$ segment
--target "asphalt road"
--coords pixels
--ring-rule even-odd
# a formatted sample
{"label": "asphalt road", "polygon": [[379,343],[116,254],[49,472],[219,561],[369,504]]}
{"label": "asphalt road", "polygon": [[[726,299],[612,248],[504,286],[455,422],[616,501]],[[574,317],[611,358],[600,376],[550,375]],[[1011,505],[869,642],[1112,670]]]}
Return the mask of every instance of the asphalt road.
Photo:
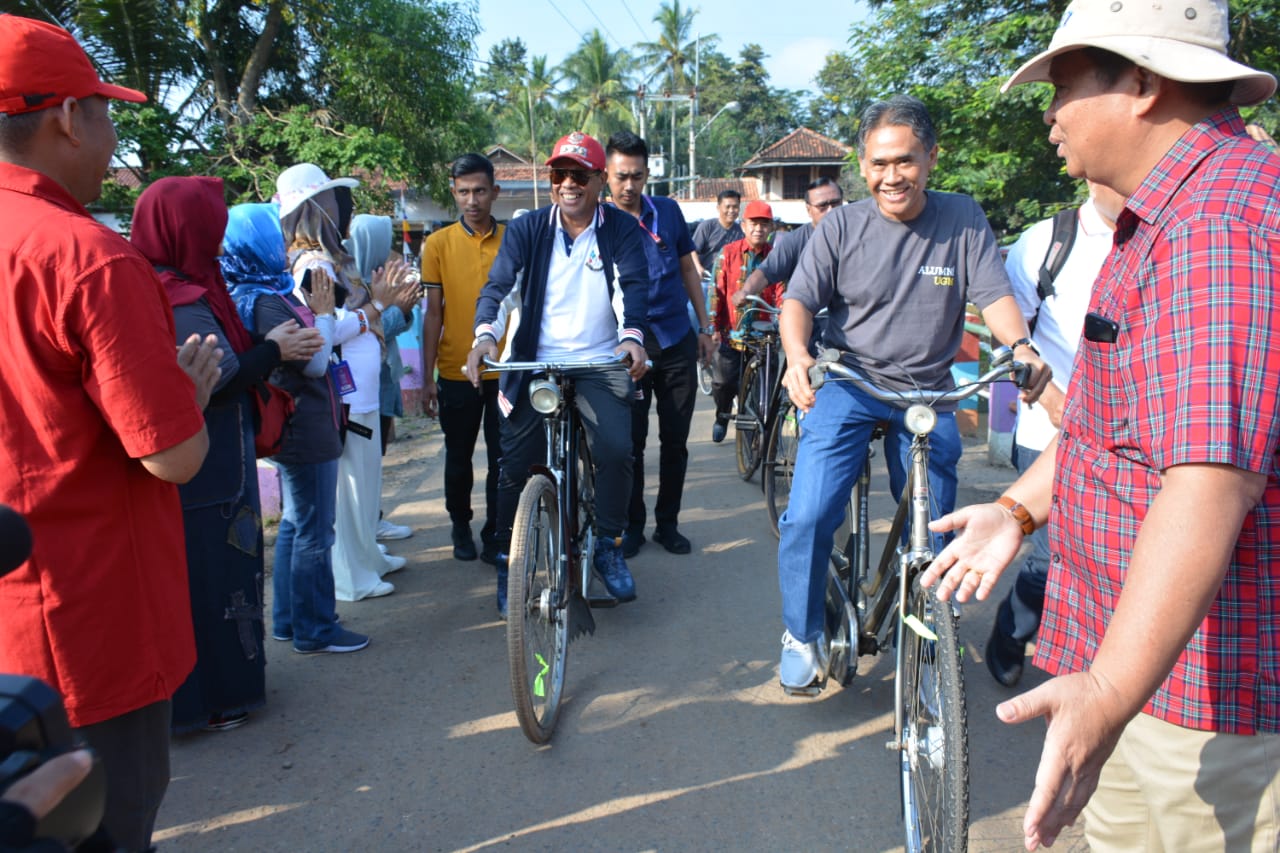
{"label": "asphalt road", "polygon": [[[775,551],[757,475],[749,484],[738,479],[730,437],[722,446],[710,443],[711,400],[699,397],[681,528],[695,545],[692,555],[674,556],[650,542],[630,562],[638,587],[638,601],[596,614],[597,632],[570,646],[564,706],[552,744],[536,748],[519,732],[508,686],[504,624],[495,618],[493,568],[453,561],[443,504],[441,435],[430,421],[405,420],[385,463],[384,507],[394,521],[415,527],[414,538],[389,544],[410,566],[391,577],[398,589],[391,597],[338,606],[345,624],[374,638],[368,650],[351,655],[301,656],[268,638],[268,705],[239,730],[177,738],[172,747],[172,777],[155,836],[163,851],[429,851],[535,850],[665,851],[902,850],[896,758],[884,748],[891,726],[891,660],[864,659],[857,681],[809,700],[784,697],[777,683],[780,624]],[[1012,692],[995,684],[980,661],[994,606],[965,606],[960,626],[966,654],[972,781],[971,851],[1021,850],[1021,823],[1044,734],[1039,722],[1015,729],[997,722],[993,706]],[[994,498],[1014,472],[986,465],[986,445],[970,441],[962,464],[960,503]],[[887,519],[891,507],[881,461],[877,463],[873,514]],[[1055,850],[1086,850],[1078,829],[1064,833]],[[1044,674],[1029,669],[1024,685],[1040,683]],[[656,420],[649,460],[656,460]]]}

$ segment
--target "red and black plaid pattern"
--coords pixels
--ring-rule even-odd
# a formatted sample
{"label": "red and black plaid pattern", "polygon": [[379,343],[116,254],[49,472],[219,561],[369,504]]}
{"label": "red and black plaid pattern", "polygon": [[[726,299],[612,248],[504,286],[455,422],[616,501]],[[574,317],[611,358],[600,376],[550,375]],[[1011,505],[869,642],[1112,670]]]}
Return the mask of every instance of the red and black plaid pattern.
{"label": "red and black plaid pattern", "polygon": [[1280,157],[1249,139],[1234,107],[1196,125],[1171,149],[1128,201],[1118,223],[1114,247],[1095,288],[1091,310],[1119,325],[1115,343],[1081,341],[1063,422],[1051,521],[1052,558],[1046,610],[1036,663],[1054,673],[1080,672],[1090,665],[1117,602],[1138,530],[1169,466],[1190,463],[1219,463],[1269,475],[1265,496],[1244,523],[1227,576],[1208,615],[1145,711],[1168,722],[1191,728],[1241,734],[1280,731],[1280,483],[1275,466],[1280,433]]}

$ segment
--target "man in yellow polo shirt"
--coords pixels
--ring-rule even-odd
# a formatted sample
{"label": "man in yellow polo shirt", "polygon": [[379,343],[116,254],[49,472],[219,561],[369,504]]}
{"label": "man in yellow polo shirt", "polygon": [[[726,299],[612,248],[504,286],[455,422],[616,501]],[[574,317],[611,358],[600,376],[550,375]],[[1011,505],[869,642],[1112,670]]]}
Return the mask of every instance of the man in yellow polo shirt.
{"label": "man in yellow polo shirt", "polygon": [[485,523],[481,530],[482,559],[496,565],[495,528],[500,445],[497,379],[485,380],[477,390],[461,372],[474,337],[475,306],[501,242],[504,229],[491,215],[492,204],[500,192],[491,162],[481,154],[468,153],[451,163],[451,192],[461,215],[458,221],[428,236],[423,252],[422,279],[427,289],[428,308],[423,325],[424,380],[423,401],[428,416],[438,417],[445,441],[445,499],[452,526],[453,558],[470,562],[478,557],[471,529],[471,494],[474,481],[472,459],[478,434],[483,424],[488,463]]}

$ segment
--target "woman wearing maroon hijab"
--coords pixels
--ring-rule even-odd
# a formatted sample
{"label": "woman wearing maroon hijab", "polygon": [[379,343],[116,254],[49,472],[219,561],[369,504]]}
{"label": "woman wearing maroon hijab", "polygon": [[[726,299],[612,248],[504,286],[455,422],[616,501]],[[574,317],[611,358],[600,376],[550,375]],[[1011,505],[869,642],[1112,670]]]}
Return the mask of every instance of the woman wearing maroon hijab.
{"label": "woman wearing maroon hijab", "polygon": [[135,206],[131,241],[156,267],[172,303],[179,341],[192,334],[215,334],[224,353],[222,373],[205,413],[210,448],[199,474],[179,489],[183,505],[189,585],[197,649],[197,666],[173,697],[173,730],[178,733],[199,729],[223,730],[242,725],[250,711],[265,704],[263,629],[263,547],[250,390],[285,359],[308,359],[321,345],[320,334],[291,322],[282,324],[257,341],[244,329],[223,280],[218,259],[228,216],[221,179],[207,177],[173,178],[158,179],[141,194]]}

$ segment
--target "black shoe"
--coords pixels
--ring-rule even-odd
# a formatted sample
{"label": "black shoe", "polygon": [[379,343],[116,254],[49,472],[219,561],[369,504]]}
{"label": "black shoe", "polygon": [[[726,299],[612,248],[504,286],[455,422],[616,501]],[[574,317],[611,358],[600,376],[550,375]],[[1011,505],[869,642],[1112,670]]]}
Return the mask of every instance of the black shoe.
{"label": "black shoe", "polygon": [[723,441],[727,434],[728,418],[717,415],[713,428],[712,435],[712,442],[719,443]]}
{"label": "black shoe", "polygon": [[1006,687],[1015,687],[1023,674],[1025,654],[1025,645],[1005,636],[1001,633],[997,624],[993,629],[985,648],[986,665],[997,682]]}
{"label": "black shoe", "polygon": [[646,538],[641,530],[624,532],[621,545],[624,558],[630,558],[636,556],[641,547],[646,542]]}
{"label": "black shoe", "polygon": [[474,540],[471,533],[469,523],[463,522],[454,522],[452,528],[453,558],[460,561],[473,561],[477,559],[478,555]]}
{"label": "black shoe", "polygon": [[659,526],[654,530],[653,540],[664,547],[669,553],[680,555],[690,554],[691,550],[691,544],[689,539],[681,534],[675,526]]}

